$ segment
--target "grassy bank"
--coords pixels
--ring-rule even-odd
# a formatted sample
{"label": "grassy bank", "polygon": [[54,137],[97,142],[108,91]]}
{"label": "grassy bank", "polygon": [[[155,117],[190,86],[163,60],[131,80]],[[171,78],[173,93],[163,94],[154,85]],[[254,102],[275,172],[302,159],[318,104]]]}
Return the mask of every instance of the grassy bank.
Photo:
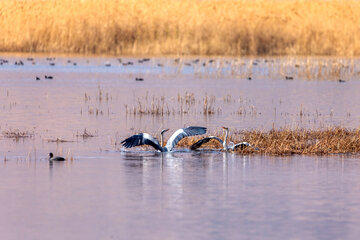
{"label": "grassy bank", "polygon": [[[316,130],[294,130],[286,129],[272,130],[267,132],[254,130],[250,131],[236,132],[230,135],[230,141],[237,143],[242,141],[246,141],[259,148],[259,151],[249,147],[242,150],[238,148],[237,152],[245,154],[255,153],[259,153],[275,155],[308,154],[325,154],[348,153],[360,153],[360,130],[350,130],[342,128],[328,128],[330,129]],[[179,144],[179,146],[186,147],[190,146],[202,137],[198,137],[196,138],[184,138]],[[201,148],[220,149],[221,145],[216,141],[213,140],[208,143],[203,145]],[[213,134],[223,139],[224,138],[223,134],[221,132]]]}
{"label": "grassy bank", "polygon": [[172,0],[42,0],[4,1],[0,2],[0,51],[15,52],[51,52],[97,54],[144,54],[159,55],[170,54],[231,55],[235,56],[254,55],[311,55],[354,56],[360,55],[360,2],[355,0],[344,1],[336,0],[325,1],[321,0],[296,0],[292,1],[282,0],[222,0]]}

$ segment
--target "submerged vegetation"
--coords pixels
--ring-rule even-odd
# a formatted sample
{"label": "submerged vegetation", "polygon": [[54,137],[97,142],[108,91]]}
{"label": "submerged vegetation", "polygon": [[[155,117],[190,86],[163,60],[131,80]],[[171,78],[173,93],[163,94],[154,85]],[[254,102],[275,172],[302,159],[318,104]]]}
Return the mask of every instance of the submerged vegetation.
{"label": "submerged vegetation", "polygon": [[129,54],[153,54],[157,55],[170,54],[234,55],[307,55],[356,56],[360,55],[360,30],[360,2],[355,0],[344,1],[338,0],[316,1],[298,0],[291,1],[283,0],[228,0],[224,1],[212,0],[187,0],[175,1],[157,0],[153,1],[145,0],[105,0],[20,0],[0,1],[0,51],[84,53]]}

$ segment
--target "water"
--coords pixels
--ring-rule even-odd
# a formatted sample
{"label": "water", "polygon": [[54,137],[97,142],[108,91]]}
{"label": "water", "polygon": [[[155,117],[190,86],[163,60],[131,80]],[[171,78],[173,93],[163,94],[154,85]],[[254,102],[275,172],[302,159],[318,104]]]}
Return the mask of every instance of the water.
{"label": "water", "polygon": [[46,160],[20,161],[8,161],[0,165],[1,186],[0,199],[0,239],[185,239],[357,239],[360,233],[358,226],[360,219],[359,193],[360,189],[360,161],[356,158],[338,156],[328,157],[292,157],[286,158],[259,156],[239,156],[229,153],[189,153],[185,152],[167,153],[136,153],[111,152],[99,154],[95,157],[87,156],[79,156],[73,161],[55,163],[51,166]]}
{"label": "water", "polygon": [[[33,64],[24,56],[4,55],[10,62],[0,67],[0,239],[305,239],[358,239],[360,218],[359,194],[360,186],[360,163],[357,156],[348,155],[274,157],[263,155],[244,156],[214,151],[200,153],[178,148],[175,153],[157,153],[150,150],[135,149],[125,152],[118,143],[135,132],[146,131],[157,137],[161,128],[169,128],[173,131],[185,125],[198,125],[207,127],[210,133],[218,131],[221,125],[229,126],[231,131],[253,128],[263,130],[282,127],[320,128],[326,126],[359,127],[360,111],[355,103],[360,101],[358,91],[360,82],[356,80],[358,69],[340,71],[340,77],[345,83],[323,79],[308,80],[304,78],[306,67],[282,68],[303,60],[276,59],[272,61],[243,59],[229,63],[227,59],[217,59],[214,63],[201,66],[210,59],[203,59],[196,65],[192,59],[184,59],[178,64],[171,58],[152,59],[148,62],[139,64],[138,59],[122,59],[122,63],[132,61],[133,65],[124,66],[116,58],[86,57],[59,57],[49,61],[44,56],[36,56]],[[131,109],[140,105],[146,110],[158,105],[170,110],[170,114],[132,114]],[[32,137],[16,139],[7,138],[4,132],[17,130],[29,132]],[[50,151],[67,157],[68,161],[50,164],[46,158]],[[204,114],[205,97],[214,113]],[[84,128],[96,137],[83,138]],[[292,74],[294,80],[285,80],[281,73]],[[24,66],[15,66],[14,61],[24,60]],[[345,65],[353,60],[338,60]],[[54,142],[58,137],[69,142]],[[43,75],[51,75],[54,79],[45,79]],[[135,77],[143,77],[144,81],[135,81]]]}

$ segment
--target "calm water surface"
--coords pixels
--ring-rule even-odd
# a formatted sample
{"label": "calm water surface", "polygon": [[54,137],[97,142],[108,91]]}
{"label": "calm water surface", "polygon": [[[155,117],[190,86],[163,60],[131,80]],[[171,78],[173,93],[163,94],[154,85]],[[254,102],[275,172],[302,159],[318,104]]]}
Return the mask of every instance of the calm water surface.
{"label": "calm water surface", "polygon": [[[0,66],[0,239],[360,239],[360,164],[358,156],[337,155],[321,157],[295,157],[245,156],[215,152],[197,153],[181,149],[174,153],[164,154],[136,149],[125,153],[118,143],[135,132],[146,131],[157,137],[161,128],[176,129],[186,125],[201,125],[214,132],[224,125],[236,130],[253,129],[265,130],[282,127],[320,128],[326,126],[340,126],[355,128],[359,127],[360,111],[356,103],[360,102],[358,72],[353,60],[340,60],[339,77],[346,82],[319,78],[319,59],[313,59],[315,67],[308,69],[303,60],[273,59],[246,59],[234,60],[218,59],[210,63],[210,59],[181,59],[179,64],[173,59],[153,59],[139,64],[138,59],[122,59],[94,57],[58,57],[54,59],[38,56],[31,61],[22,56],[5,56],[9,62]],[[31,138],[12,139],[6,137],[5,132],[17,129],[30,133]],[[50,164],[46,156],[50,151],[70,158],[67,162]],[[164,114],[146,113],[158,106],[169,112]],[[96,136],[91,138],[78,137],[85,129]],[[213,114],[204,114],[205,98]],[[320,75],[326,76],[328,70],[321,65]],[[294,76],[294,80],[286,80],[285,75]],[[58,137],[69,142],[54,142]],[[25,65],[14,65],[21,59]],[[306,73],[317,79],[308,80]],[[51,75],[54,79],[45,79],[45,75]],[[145,81],[134,81],[140,77]]]}
{"label": "calm water surface", "polygon": [[76,160],[50,165],[46,160],[18,161],[8,161],[0,165],[1,186],[0,199],[0,239],[254,239],[358,239],[360,232],[358,226],[360,222],[360,163],[358,158],[337,156],[329,157],[302,157],[280,158],[253,156],[241,156],[223,153],[198,153],[178,152],[170,154],[109,152],[90,156],[79,156]]}

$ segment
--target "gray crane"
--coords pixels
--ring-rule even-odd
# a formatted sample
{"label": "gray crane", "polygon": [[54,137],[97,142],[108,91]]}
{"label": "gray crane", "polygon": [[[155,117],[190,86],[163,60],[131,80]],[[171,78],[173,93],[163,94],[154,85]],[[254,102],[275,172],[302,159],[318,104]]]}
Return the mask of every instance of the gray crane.
{"label": "gray crane", "polygon": [[235,144],[234,143],[230,141],[228,146],[227,143],[227,138],[229,133],[229,129],[226,127],[222,127],[225,131],[225,137],[224,141],[219,138],[215,136],[211,136],[201,139],[195,143],[190,146],[191,151],[192,150],[195,150],[199,148],[202,145],[208,142],[213,139],[218,141],[221,145],[222,144],[224,152],[225,151],[232,151],[237,149],[238,148],[243,149],[246,147],[252,147],[256,150],[259,150],[259,148],[255,147],[253,147],[250,143],[246,142],[242,142]]}
{"label": "gray crane", "polygon": [[163,137],[164,133],[168,131],[170,129],[163,129],[161,132],[161,143],[158,142],[158,140],[147,133],[140,133],[132,136],[122,141],[121,143],[125,148],[129,148],[137,146],[145,145],[149,145],[153,147],[157,150],[161,152],[171,152],[178,142],[185,137],[198,135],[205,134],[207,129],[205,127],[191,126],[190,127],[178,129],[169,139],[165,147],[163,147]]}

